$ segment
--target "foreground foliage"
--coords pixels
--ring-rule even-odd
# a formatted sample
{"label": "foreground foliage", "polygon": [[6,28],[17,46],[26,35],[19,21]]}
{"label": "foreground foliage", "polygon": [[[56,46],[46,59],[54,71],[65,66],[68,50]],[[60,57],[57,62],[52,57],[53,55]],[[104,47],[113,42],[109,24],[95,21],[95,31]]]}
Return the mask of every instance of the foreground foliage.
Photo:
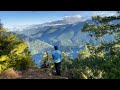
{"label": "foreground foliage", "polygon": [[5,70],[9,68],[13,68],[15,69],[22,70],[30,68],[34,66],[34,63],[32,59],[29,50],[28,52],[28,47],[25,42],[24,40],[20,40],[17,36],[18,35],[8,32],[7,31],[4,27],[3,29],[3,27],[0,21],[0,73],[1,73]]}
{"label": "foreground foliage", "polygon": [[116,13],[119,15],[113,16],[93,16],[92,19],[95,23],[94,25],[92,24],[86,23],[82,29],[83,32],[89,32],[91,36],[95,36],[96,38],[96,40],[101,37],[105,35],[106,34],[112,34],[112,33],[116,34],[115,41],[110,43],[107,43],[103,41],[101,41],[100,45],[90,45],[88,42],[86,45],[84,49],[84,50],[78,52],[78,58],[72,59],[74,58],[70,57],[65,53],[63,53],[62,68],[62,74],[67,77],[69,78],[76,79],[120,79],[120,24],[111,24],[110,22],[114,20],[120,20],[120,13],[118,12]]}

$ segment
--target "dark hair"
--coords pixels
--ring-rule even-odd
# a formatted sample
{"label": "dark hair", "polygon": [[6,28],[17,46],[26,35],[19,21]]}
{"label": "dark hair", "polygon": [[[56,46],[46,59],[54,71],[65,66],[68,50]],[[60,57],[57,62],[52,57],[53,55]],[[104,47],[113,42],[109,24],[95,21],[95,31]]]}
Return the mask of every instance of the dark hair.
{"label": "dark hair", "polygon": [[54,49],[57,50],[58,50],[58,46],[54,46]]}

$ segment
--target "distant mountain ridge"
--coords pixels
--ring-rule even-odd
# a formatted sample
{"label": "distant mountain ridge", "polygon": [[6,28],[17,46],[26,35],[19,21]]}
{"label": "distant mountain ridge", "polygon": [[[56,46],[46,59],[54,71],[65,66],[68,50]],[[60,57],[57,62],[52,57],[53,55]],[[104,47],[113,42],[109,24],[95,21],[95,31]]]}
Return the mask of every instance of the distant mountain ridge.
{"label": "distant mountain ridge", "polygon": [[[84,25],[87,22],[93,24],[91,23],[95,23],[92,20],[83,18],[78,16],[79,17],[72,21],[75,17],[71,17],[72,18],[72,19],[69,17],[64,18],[63,20],[59,20],[47,23],[42,24],[32,25],[19,31],[20,30],[12,31],[14,32],[20,35],[18,36],[26,40],[27,44],[29,44],[30,50],[33,54],[42,53],[42,52],[47,50],[49,51],[53,50],[53,46],[56,45],[58,45],[60,50],[63,51],[64,51],[76,57],[77,57],[76,55],[77,51],[84,49],[84,47],[87,42],[91,44],[95,44],[97,45],[99,44],[101,40],[103,40],[107,42],[111,42],[114,41],[114,34],[110,35],[105,35],[99,39],[97,40],[96,41],[94,36],[91,37],[89,32],[82,32],[81,29]],[[117,23],[116,21],[115,23]],[[72,23],[69,23],[70,22]]]}
{"label": "distant mountain ridge", "polygon": [[10,31],[21,31],[31,28],[36,28],[40,27],[49,26],[61,25],[72,24],[78,22],[82,22],[91,18],[87,17],[83,17],[79,15],[74,15],[72,16],[66,16],[59,20],[47,22],[40,24],[26,25],[19,25],[13,26],[10,28],[7,29]]}
{"label": "distant mountain ridge", "polygon": [[[35,40],[39,40],[47,43],[51,45],[67,46],[80,46],[78,47],[85,45],[86,43],[87,42],[92,43],[96,43],[99,41],[95,41],[94,38],[96,37],[92,36],[94,37],[90,37],[88,32],[81,32],[81,29],[86,22],[92,23],[94,22],[90,20],[86,20],[86,21],[74,23],[72,24],[59,25],[53,26],[45,26],[43,27],[39,26],[36,28],[34,28],[34,26],[30,28],[28,28],[22,31],[14,31],[17,33],[21,35],[25,35],[26,36],[32,40],[32,39]],[[108,41],[112,39],[108,38],[109,39]]]}

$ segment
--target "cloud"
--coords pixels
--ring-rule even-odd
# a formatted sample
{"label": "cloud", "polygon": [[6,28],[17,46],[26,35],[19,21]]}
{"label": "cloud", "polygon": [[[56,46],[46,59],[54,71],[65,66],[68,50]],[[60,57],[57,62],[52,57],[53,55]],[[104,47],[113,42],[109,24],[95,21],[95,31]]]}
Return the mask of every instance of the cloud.
{"label": "cloud", "polygon": [[72,16],[66,16],[62,18],[63,20],[70,19],[80,18],[81,20],[82,16],[80,15],[74,15]]}
{"label": "cloud", "polygon": [[83,16],[79,15],[75,15],[71,16],[67,16],[63,17],[63,19],[70,18],[81,18]]}
{"label": "cloud", "polygon": [[69,22],[76,22],[81,21],[85,21],[86,19],[80,15],[74,15],[70,16],[66,16],[61,19]]}
{"label": "cloud", "polygon": [[99,15],[102,16],[112,16],[117,15],[115,11],[97,11],[93,13],[93,16]]}

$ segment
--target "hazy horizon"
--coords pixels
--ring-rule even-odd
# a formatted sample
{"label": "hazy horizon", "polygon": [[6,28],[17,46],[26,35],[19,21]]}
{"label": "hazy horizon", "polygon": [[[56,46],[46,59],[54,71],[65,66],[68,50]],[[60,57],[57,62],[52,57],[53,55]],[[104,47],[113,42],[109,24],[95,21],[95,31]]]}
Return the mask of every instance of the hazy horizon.
{"label": "hazy horizon", "polygon": [[84,17],[90,17],[94,15],[114,15],[115,13],[115,11],[0,11],[0,17],[1,21],[3,24],[5,28],[16,27],[14,26],[23,25],[27,25],[38,24],[42,24],[42,23],[54,21],[63,19],[63,18],[75,16]]}

